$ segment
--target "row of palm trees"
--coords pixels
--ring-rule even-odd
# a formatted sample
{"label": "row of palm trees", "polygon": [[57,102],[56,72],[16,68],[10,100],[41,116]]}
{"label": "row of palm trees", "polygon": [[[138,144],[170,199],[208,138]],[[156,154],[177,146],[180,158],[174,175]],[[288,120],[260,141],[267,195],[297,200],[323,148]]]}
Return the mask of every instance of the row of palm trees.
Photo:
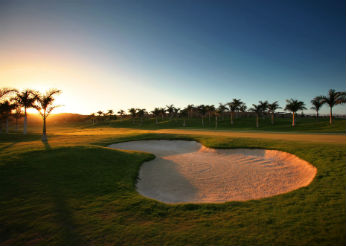
{"label": "row of palm trees", "polygon": [[[254,112],[256,115],[256,127],[259,128],[259,119],[261,115],[264,119],[267,115],[271,115],[271,122],[273,125],[276,111],[281,108],[277,101],[270,103],[267,101],[261,101],[257,104],[252,104],[252,107],[248,109],[245,103],[240,100],[235,98],[230,102],[224,104],[220,103],[218,107],[211,105],[201,105],[195,106],[191,104],[182,109],[174,107],[174,105],[166,105],[166,107],[157,107],[148,113],[146,109],[136,108],[132,108],[128,109],[128,113],[134,124],[136,118],[139,118],[141,123],[143,122],[143,118],[152,115],[155,119],[157,125],[160,117],[163,120],[166,115],[169,120],[180,118],[183,118],[183,126],[186,126],[186,120],[190,119],[197,114],[201,119],[203,128],[205,125],[205,118],[207,117],[210,123],[212,115],[215,119],[215,126],[217,129],[218,120],[221,116],[222,119],[227,112],[230,116],[230,125],[234,125],[234,122],[239,112]],[[336,91],[331,88],[326,96],[318,96],[310,100],[313,106],[310,108],[316,111],[316,118],[318,118],[320,109],[325,103],[330,107],[330,119],[329,123],[332,124],[333,118],[332,110],[335,105],[346,103],[346,93]],[[292,126],[295,127],[295,118],[298,111],[307,109],[304,102],[294,99],[287,99],[284,110],[292,113]],[[122,119],[124,115],[124,110],[120,110],[118,113]]]}
{"label": "row of palm trees", "polygon": [[42,140],[47,142],[46,125],[46,119],[50,114],[57,106],[53,105],[54,101],[54,96],[61,93],[61,91],[56,89],[51,89],[44,93],[28,89],[21,91],[15,89],[5,88],[0,88],[0,115],[1,119],[5,121],[6,127],[6,133],[8,133],[8,121],[10,116],[13,116],[16,120],[16,129],[18,129],[18,119],[24,116],[24,126],[23,133],[27,135],[27,110],[30,108],[34,108],[38,111],[41,116],[43,120],[43,127]]}

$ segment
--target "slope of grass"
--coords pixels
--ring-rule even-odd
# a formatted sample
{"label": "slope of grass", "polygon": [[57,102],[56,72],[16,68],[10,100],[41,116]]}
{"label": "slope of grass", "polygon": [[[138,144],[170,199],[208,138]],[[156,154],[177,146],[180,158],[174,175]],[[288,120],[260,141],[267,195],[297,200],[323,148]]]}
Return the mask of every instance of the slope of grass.
{"label": "slope of grass", "polygon": [[[33,134],[23,138],[18,134],[12,134],[0,141],[0,245],[191,245],[344,245],[346,241],[345,187],[346,181],[345,158],[345,144],[321,144],[274,140],[203,136],[194,136],[159,134],[141,134],[134,132],[122,131],[117,134],[105,134],[85,135],[77,129],[78,135],[57,134],[50,137],[48,144],[43,144],[37,135]],[[135,190],[135,180],[141,163],[154,157],[150,154],[130,151],[119,151],[103,147],[110,143],[139,139],[163,139],[194,139],[209,147],[220,148],[231,148],[244,147],[277,149],[292,153],[312,163],[318,170],[317,176],[309,186],[289,193],[264,199],[245,202],[232,202],[221,204],[193,204],[167,205],[141,196]]]}
{"label": "slope of grass", "polygon": [[[287,118],[277,118],[274,125],[271,124],[270,118],[260,119],[260,127],[256,128],[255,118],[247,118],[243,117],[234,120],[234,124],[231,126],[229,119],[225,118],[218,121],[218,130],[250,131],[254,130],[257,131],[293,132],[320,133],[346,133],[346,120],[342,119],[335,119],[333,124],[329,126],[329,119],[325,118],[322,118],[318,120],[311,118],[297,118],[295,127],[291,127],[291,119]],[[166,129],[170,128],[183,129],[215,129],[215,119],[213,118],[209,119],[205,117],[205,128],[202,127],[201,119],[195,118],[186,121],[186,127],[183,127],[183,119],[160,119],[158,124],[155,123],[155,119],[146,119],[141,121],[137,118],[134,122],[130,119],[123,119],[108,121],[109,120],[99,121],[96,125],[96,127],[102,126],[106,126],[122,128],[154,129]]]}

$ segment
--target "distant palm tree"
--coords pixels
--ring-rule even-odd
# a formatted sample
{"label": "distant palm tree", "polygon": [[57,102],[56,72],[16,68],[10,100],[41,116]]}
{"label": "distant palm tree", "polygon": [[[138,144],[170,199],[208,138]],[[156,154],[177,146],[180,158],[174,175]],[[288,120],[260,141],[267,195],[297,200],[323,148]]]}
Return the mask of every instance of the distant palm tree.
{"label": "distant palm tree", "polygon": [[262,115],[263,119],[265,119],[265,115],[268,109],[268,106],[269,104],[267,100],[266,101],[262,102],[264,101],[259,101],[259,105],[260,105],[262,109],[261,112],[262,110]]}
{"label": "distant palm tree", "polygon": [[166,110],[168,113],[170,121],[171,120],[173,116],[174,112],[174,108],[175,108],[173,104],[169,105],[166,105]]}
{"label": "distant palm tree", "polygon": [[280,108],[281,108],[278,103],[278,101],[276,101],[270,104],[268,104],[268,110],[270,114],[271,112],[271,123],[274,124],[274,119],[275,111]]}
{"label": "distant palm tree", "polygon": [[135,123],[135,119],[137,114],[137,110],[135,108],[131,108],[129,109],[128,110],[129,114],[130,113],[132,119],[133,125]]}
{"label": "distant palm tree", "polygon": [[344,92],[337,92],[333,89],[330,89],[327,96],[321,96],[322,99],[321,100],[323,104],[328,104],[330,108],[330,122],[328,123],[332,124],[332,119],[333,117],[332,112],[332,108],[336,105],[346,103],[346,93]]}
{"label": "distant palm tree", "polygon": [[234,119],[233,121],[234,116],[234,112],[237,111],[239,106],[240,106],[239,103],[240,100],[236,99],[233,99],[233,101],[228,103],[227,104],[229,108],[230,114],[230,124],[233,125],[234,123]]}
{"label": "distant palm tree", "polygon": [[160,109],[160,113],[162,120],[163,120],[166,113],[166,109],[161,107],[162,108],[158,108]]}
{"label": "distant palm tree", "polygon": [[[8,120],[12,112],[12,110],[14,110],[16,106],[15,104],[11,104],[10,101],[7,100],[1,103],[0,104],[0,114],[1,118],[5,120],[6,129],[6,133],[8,133]],[[2,125],[2,122],[1,123]]]}
{"label": "distant palm tree", "polygon": [[206,105],[206,109],[208,114],[209,124],[210,125],[211,120],[211,116],[214,112],[215,110],[215,106],[213,105]]}
{"label": "distant palm tree", "polygon": [[297,111],[306,109],[305,104],[303,101],[299,101],[294,99],[290,99],[285,101],[287,102],[285,109],[292,112],[292,127],[296,126],[295,125],[295,114]]}
{"label": "distant palm tree", "polygon": [[143,119],[147,112],[146,113],[146,109],[137,109],[137,114],[138,116],[141,120],[141,125],[143,123]]}
{"label": "distant palm tree", "polygon": [[239,111],[243,113],[245,113],[247,109],[247,108],[246,104],[242,102],[240,106],[239,107]]}
{"label": "distant palm tree", "polygon": [[153,112],[152,110],[151,112],[155,117],[155,121],[157,125],[158,123],[158,117],[160,116],[161,112],[159,108],[158,107],[154,108]]}
{"label": "distant palm tree", "polygon": [[217,109],[215,109],[213,113],[214,113],[215,117],[215,128],[218,128],[218,117],[224,112],[222,106],[220,109],[220,105]]}
{"label": "distant palm tree", "polygon": [[33,108],[36,100],[36,92],[28,89],[21,92],[17,92],[15,97],[13,99],[16,103],[18,105],[24,108],[24,134],[27,134],[27,109],[29,108]]}
{"label": "distant palm tree", "polygon": [[125,111],[124,110],[120,110],[117,112],[120,116],[120,118],[124,118],[123,117],[125,113]]}
{"label": "distant palm tree", "polygon": [[35,107],[43,118],[43,130],[42,141],[47,141],[46,128],[46,120],[49,115],[57,106],[53,106],[54,99],[54,95],[62,93],[60,92],[62,91],[55,89],[51,89],[44,94],[36,93],[36,103]]}
{"label": "distant palm tree", "polygon": [[114,111],[111,109],[107,111],[107,115],[109,116],[109,120],[111,120],[113,117]]}
{"label": "distant palm tree", "polygon": [[198,111],[201,117],[202,121],[202,125],[204,128],[204,117],[207,112],[207,109],[205,105],[199,105],[197,108]]}
{"label": "distant palm tree", "polygon": [[189,104],[188,106],[187,104],[188,118],[189,119],[191,119],[193,111],[195,108],[193,104]]}
{"label": "distant palm tree", "polygon": [[219,103],[219,107],[216,109],[219,111],[220,115],[222,118],[223,120],[224,114],[227,110],[227,108],[225,104]]}
{"label": "distant palm tree", "polygon": [[256,128],[259,128],[259,117],[261,113],[263,108],[261,104],[255,105],[256,104],[252,104],[253,107],[249,109],[251,111],[256,113]]}
{"label": "distant palm tree", "polygon": [[186,127],[186,117],[188,117],[189,113],[189,108],[187,107],[181,110],[180,111],[180,117],[182,117],[183,121],[183,127]]}
{"label": "distant palm tree", "polygon": [[316,111],[316,119],[318,119],[319,115],[319,111],[323,104],[322,97],[320,96],[316,96],[318,97],[314,97],[311,101],[311,102],[313,106],[310,108]]}
{"label": "distant palm tree", "polygon": [[175,119],[176,122],[177,118],[179,115],[180,108],[178,108],[174,107],[173,111],[173,115]]}
{"label": "distant palm tree", "polygon": [[99,120],[104,119],[102,117],[104,114],[104,112],[100,110],[98,111],[97,112]]}

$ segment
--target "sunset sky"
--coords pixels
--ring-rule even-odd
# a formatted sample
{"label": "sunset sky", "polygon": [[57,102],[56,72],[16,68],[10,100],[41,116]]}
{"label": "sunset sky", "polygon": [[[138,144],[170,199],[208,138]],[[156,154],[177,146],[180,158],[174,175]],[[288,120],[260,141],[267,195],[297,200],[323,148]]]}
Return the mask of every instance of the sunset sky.
{"label": "sunset sky", "polygon": [[[50,88],[58,88],[64,92],[57,97],[57,104],[65,105],[55,112],[70,112],[87,114],[101,110],[116,110],[137,107],[151,109],[171,104],[181,107],[191,104],[212,104],[225,103],[239,97],[250,106],[260,100],[278,101],[283,108],[286,99],[293,98],[301,100],[311,107],[310,100],[315,96],[327,93],[330,88],[345,91],[345,1],[286,0],[254,1],[247,0],[213,1],[42,1],[0,0],[0,87],[31,88],[43,91]],[[335,107],[335,113],[345,113],[345,106]],[[329,110],[325,105],[321,113],[325,113]]]}

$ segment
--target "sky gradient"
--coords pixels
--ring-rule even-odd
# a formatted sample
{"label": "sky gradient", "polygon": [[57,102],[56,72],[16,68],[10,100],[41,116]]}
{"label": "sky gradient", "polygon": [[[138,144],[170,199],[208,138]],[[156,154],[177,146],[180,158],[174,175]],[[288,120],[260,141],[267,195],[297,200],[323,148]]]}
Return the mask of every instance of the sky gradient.
{"label": "sky gradient", "polygon": [[[278,1],[169,1],[0,1],[0,87],[32,88],[43,91],[50,88],[58,88],[64,92],[57,98],[57,103],[64,105],[57,112],[91,113],[100,110],[112,109],[116,111],[133,107],[152,109],[170,104],[181,107],[191,104],[214,104],[230,102],[233,98],[241,98],[248,106],[261,100],[278,101],[283,108],[286,99],[293,98],[301,100],[311,107],[310,100],[315,96],[327,93],[330,88],[345,91],[345,1],[301,1],[284,0]],[[345,106],[336,106],[335,113],[346,113]],[[322,113],[328,113],[328,106],[323,106]]]}

